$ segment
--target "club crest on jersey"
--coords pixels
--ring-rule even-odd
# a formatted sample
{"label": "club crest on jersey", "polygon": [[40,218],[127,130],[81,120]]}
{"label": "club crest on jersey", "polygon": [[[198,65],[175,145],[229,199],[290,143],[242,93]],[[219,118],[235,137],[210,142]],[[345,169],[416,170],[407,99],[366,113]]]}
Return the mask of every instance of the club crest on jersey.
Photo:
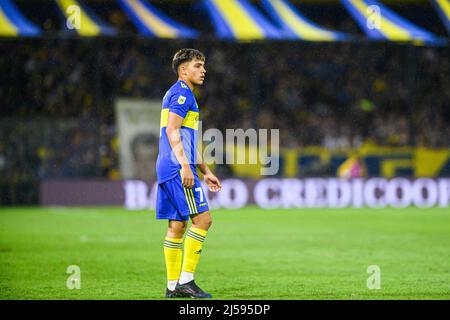
{"label": "club crest on jersey", "polygon": [[177,102],[179,103],[177,104],[184,104],[186,100],[186,97],[185,97],[181,95],[180,95]]}

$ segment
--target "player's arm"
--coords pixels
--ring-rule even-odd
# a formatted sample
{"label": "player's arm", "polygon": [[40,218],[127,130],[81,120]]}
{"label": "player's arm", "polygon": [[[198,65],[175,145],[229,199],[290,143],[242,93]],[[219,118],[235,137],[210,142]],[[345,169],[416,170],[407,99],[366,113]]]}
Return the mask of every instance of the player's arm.
{"label": "player's arm", "polygon": [[181,173],[182,185],[187,188],[192,188],[194,185],[194,177],[182,143],[180,134],[180,130],[184,118],[177,114],[173,112],[169,112],[168,123],[166,129],[167,136],[173,152],[177,160],[180,164],[182,168]]}
{"label": "player's arm", "polygon": [[206,183],[210,191],[215,192],[219,192],[221,189],[221,184],[219,180],[212,172],[209,168],[206,163],[203,162],[203,159],[198,149],[197,151],[197,167],[203,175]]}

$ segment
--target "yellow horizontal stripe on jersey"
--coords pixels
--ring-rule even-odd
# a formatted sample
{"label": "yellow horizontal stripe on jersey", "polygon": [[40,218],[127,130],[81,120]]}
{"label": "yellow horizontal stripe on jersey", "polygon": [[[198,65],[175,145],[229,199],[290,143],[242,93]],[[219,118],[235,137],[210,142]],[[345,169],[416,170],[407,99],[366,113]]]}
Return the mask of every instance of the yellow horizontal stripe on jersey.
{"label": "yellow horizontal stripe on jersey", "polygon": [[333,33],[328,31],[322,30],[313,26],[298,18],[290,9],[286,4],[280,1],[276,0],[270,0],[271,3],[282,18],[299,37],[306,40],[318,41],[332,41],[336,38]]}
{"label": "yellow horizontal stripe on jersey", "polygon": [[182,123],[182,126],[190,128],[196,130],[198,130],[198,127],[199,113],[194,111],[188,111],[188,112]]}
{"label": "yellow horizontal stripe on jersey", "polygon": [[227,21],[232,31],[236,38],[243,40],[262,39],[266,37],[263,32],[259,26],[252,18],[247,12],[237,1],[233,0],[224,1],[222,0],[214,0],[212,1],[217,8],[219,10],[225,21]]}
{"label": "yellow horizontal stripe on jersey", "polygon": [[[380,22],[380,32],[384,35],[390,40],[397,41],[403,41],[412,40],[412,37],[407,30],[392,22],[388,19],[384,17],[381,11],[380,17],[381,21]],[[352,4],[364,17],[368,18],[369,14],[367,10],[368,6],[361,0],[349,0]]]}
{"label": "yellow horizontal stripe on jersey", "polygon": [[0,35],[5,36],[16,36],[18,35],[18,31],[16,27],[8,18],[3,12],[4,11],[0,10]]}
{"label": "yellow horizontal stripe on jersey", "polygon": [[[198,130],[198,128],[199,112],[193,111],[188,111],[185,118],[183,120],[182,125],[183,127],[187,127],[196,130]],[[168,118],[170,109],[169,108],[165,108],[161,110],[160,129],[167,126],[168,122]]]}
{"label": "yellow horizontal stripe on jersey", "polygon": [[74,6],[79,8],[80,18],[79,16],[80,22],[80,28],[74,30],[81,36],[96,36],[100,34],[100,28],[89,16],[85,11],[81,8],[76,0],[56,0],[59,6],[66,18],[70,18],[69,17],[70,12],[66,12],[68,8]]}

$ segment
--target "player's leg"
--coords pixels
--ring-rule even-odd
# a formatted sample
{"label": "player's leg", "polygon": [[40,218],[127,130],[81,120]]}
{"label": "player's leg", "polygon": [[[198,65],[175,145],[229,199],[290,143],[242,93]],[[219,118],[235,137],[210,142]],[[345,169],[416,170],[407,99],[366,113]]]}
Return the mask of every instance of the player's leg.
{"label": "player's leg", "polygon": [[[205,238],[207,230],[210,225],[205,218],[210,217],[208,206],[205,195],[201,187],[198,177],[196,177],[193,189],[184,188],[182,184],[181,175],[162,184],[165,191],[165,193],[176,211],[173,215],[169,220],[186,221],[189,217],[193,218],[194,226],[188,230],[184,245],[184,251],[183,258],[185,265],[184,281],[182,286],[179,279],[175,290],[174,295],[178,297],[207,298],[212,296],[198,288],[193,280],[193,274],[198,263],[203,241]],[[169,235],[175,236],[181,234],[180,230],[176,230]],[[173,239],[180,239],[178,238],[170,238]]]}
{"label": "player's leg", "polygon": [[156,218],[168,220],[168,228],[164,242],[164,254],[166,266],[167,282],[166,298],[176,297],[175,296],[174,290],[177,284],[180,274],[182,262],[182,248],[183,236],[186,230],[187,225],[188,215],[184,216],[180,215],[177,209],[177,205],[173,198],[173,189],[170,182],[157,185]]}
{"label": "player's leg", "polygon": [[192,222],[191,226],[186,234],[184,245],[183,263],[182,270],[176,291],[182,296],[198,298],[209,298],[213,297],[209,293],[205,292],[198,287],[194,280],[194,275],[203,249],[203,245],[208,231],[212,223],[211,217],[205,195],[198,179],[197,178],[194,187],[186,192],[188,196],[188,199],[193,209],[190,215]]}
{"label": "player's leg", "polygon": [[205,212],[191,216],[192,224],[191,223],[191,228],[202,229],[200,230],[208,231],[212,224],[212,220],[211,215],[209,211],[205,211]]}
{"label": "player's leg", "polygon": [[212,223],[209,211],[204,211],[206,212],[191,215],[192,220],[192,224],[186,234],[184,246],[184,250],[182,270],[176,289],[176,294],[180,297],[203,298],[210,298],[213,296],[198,287],[194,280],[194,275],[203,249],[203,245],[208,231]]}
{"label": "player's leg", "polygon": [[184,284],[193,280],[195,271],[199,262],[204,242],[208,231],[212,223],[211,216],[209,211],[205,211],[205,212],[197,214],[191,215],[192,223],[187,233],[184,246],[184,253],[182,270],[179,282],[180,284]]}
{"label": "player's leg", "polygon": [[164,240],[164,253],[166,266],[167,278],[167,289],[171,291],[175,290],[180,275],[182,263],[182,247],[183,237],[186,230],[187,225],[187,221],[168,220],[168,228],[166,236]]}

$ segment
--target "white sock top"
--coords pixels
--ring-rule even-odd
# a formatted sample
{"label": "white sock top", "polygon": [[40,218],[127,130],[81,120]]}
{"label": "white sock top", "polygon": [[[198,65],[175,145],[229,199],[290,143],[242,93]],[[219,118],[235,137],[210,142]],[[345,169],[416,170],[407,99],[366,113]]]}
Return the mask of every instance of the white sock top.
{"label": "white sock top", "polygon": [[194,280],[194,274],[189,272],[186,272],[182,271],[180,277],[179,282],[180,284],[184,284],[189,282],[193,280]]}
{"label": "white sock top", "polygon": [[172,291],[174,290],[178,282],[178,280],[168,280],[167,288]]}

